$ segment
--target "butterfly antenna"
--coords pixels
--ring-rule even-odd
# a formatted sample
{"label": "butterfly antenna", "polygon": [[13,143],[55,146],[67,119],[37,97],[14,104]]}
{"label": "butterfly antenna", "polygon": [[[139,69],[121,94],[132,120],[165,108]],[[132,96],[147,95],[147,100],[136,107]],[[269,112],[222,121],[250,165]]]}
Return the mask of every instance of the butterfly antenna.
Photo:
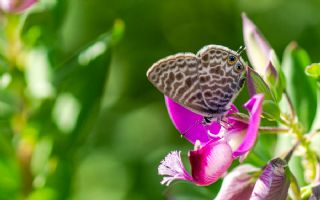
{"label": "butterfly antenna", "polygon": [[237,52],[240,56],[242,53],[246,48],[246,47],[241,45],[237,51]]}
{"label": "butterfly antenna", "polygon": [[196,120],[192,126],[191,126],[181,134],[181,136],[185,136],[189,131],[198,125],[201,124],[202,120],[197,120],[197,122]]}

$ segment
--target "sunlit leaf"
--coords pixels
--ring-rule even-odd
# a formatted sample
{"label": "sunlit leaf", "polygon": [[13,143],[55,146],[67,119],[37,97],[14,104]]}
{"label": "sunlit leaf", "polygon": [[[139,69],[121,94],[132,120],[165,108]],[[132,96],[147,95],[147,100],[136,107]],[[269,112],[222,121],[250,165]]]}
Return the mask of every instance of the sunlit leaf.
{"label": "sunlit leaf", "polygon": [[305,70],[306,74],[310,76],[315,78],[319,78],[320,76],[320,63],[314,63],[310,65],[305,68]]}
{"label": "sunlit leaf", "polygon": [[290,181],[289,196],[294,200],[301,200],[301,196],[300,187],[298,183],[296,178],[290,170],[288,170],[289,178],[290,176]]}
{"label": "sunlit leaf", "polygon": [[266,71],[266,79],[267,83],[271,90],[277,102],[278,102],[281,100],[282,96],[282,94],[286,86],[286,82],[285,77],[278,59],[273,49],[270,52],[269,62]]}
{"label": "sunlit leaf", "polygon": [[310,60],[307,52],[302,49],[298,47],[296,43],[290,43],[286,49],[284,54],[282,66],[287,78],[287,90],[289,95],[292,100],[293,104],[299,119],[303,124],[307,131],[309,130],[312,124],[316,111],[317,100],[316,97],[316,85],[315,80],[313,80],[309,77],[305,75],[304,71],[305,67],[310,64]]}
{"label": "sunlit leaf", "polygon": [[[74,172],[68,170],[75,168],[71,157],[75,151],[79,150],[87,140],[88,136],[92,133],[94,128],[97,123],[101,110],[101,102],[105,89],[105,84],[108,74],[111,56],[111,49],[115,43],[113,40],[113,30],[101,35],[82,48],[66,61],[61,63],[52,74],[52,84],[56,90],[56,98],[49,99],[43,103],[38,112],[32,116],[33,123],[41,124],[42,134],[49,134],[55,141],[52,147],[52,157],[58,156],[59,159],[55,161],[56,166],[46,179],[46,186],[53,188],[58,191],[58,199],[66,199],[70,194],[70,190],[71,178]],[[48,167],[43,165],[40,167],[36,169],[42,169]],[[65,181],[62,185],[61,182],[62,177]],[[40,155],[37,160],[43,160]],[[118,31],[119,33],[119,27],[117,26]]]}
{"label": "sunlit leaf", "polygon": [[265,100],[263,103],[263,113],[264,117],[270,120],[275,120],[279,119],[280,115],[280,110],[278,104],[277,105],[274,101],[270,100]]}
{"label": "sunlit leaf", "polygon": [[52,188],[42,188],[40,189],[35,190],[25,199],[28,200],[58,200],[58,195],[56,193],[57,191]]}
{"label": "sunlit leaf", "polygon": [[266,100],[270,100],[275,101],[275,99],[268,86],[259,74],[252,69],[250,68],[248,68],[247,76],[247,80],[249,92],[250,96],[254,96],[252,95],[262,93],[264,94],[264,99]]}
{"label": "sunlit leaf", "polygon": [[279,119],[280,112],[274,96],[271,91],[269,87],[262,78],[259,74],[252,69],[248,67],[247,78],[247,83],[250,96],[252,96],[255,94],[263,93],[264,95],[263,110],[263,115],[267,118],[272,120],[276,120]]}
{"label": "sunlit leaf", "polygon": [[313,121],[312,126],[312,130],[319,130],[320,128],[320,102],[319,104],[320,100],[320,84],[318,81],[317,88],[317,103],[318,101],[317,107],[316,114]]}
{"label": "sunlit leaf", "polygon": [[42,138],[38,141],[32,156],[31,165],[31,169],[33,173],[35,176],[41,174],[46,174],[48,170],[48,162],[51,154],[53,143],[52,139],[47,137],[43,137],[45,138]]}

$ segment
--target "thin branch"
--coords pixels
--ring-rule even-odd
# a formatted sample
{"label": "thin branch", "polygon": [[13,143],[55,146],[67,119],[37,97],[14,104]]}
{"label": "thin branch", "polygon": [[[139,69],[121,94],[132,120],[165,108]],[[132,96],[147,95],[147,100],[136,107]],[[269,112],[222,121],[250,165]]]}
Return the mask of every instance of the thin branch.
{"label": "thin branch", "polygon": [[259,131],[274,133],[287,133],[291,130],[287,128],[275,127],[259,127]]}

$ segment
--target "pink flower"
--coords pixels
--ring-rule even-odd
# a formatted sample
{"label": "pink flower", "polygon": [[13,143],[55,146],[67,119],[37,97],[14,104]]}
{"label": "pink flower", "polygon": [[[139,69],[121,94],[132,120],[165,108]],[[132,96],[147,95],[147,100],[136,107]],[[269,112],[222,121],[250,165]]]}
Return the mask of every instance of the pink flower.
{"label": "pink flower", "polygon": [[249,164],[245,164],[236,167],[229,173],[225,176],[219,192],[217,196],[216,196],[214,200],[246,200],[250,199],[250,197],[254,188],[255,184],[256,181],[258,177],[253,176],[260,173],[261,169],[253,166]]}
{"label": "pink flower", "polygon": [[243,106],[249,111],[249,118],[247,123],[232,116],[233,113],[238,112],[237,108],[232,105],[226,117],[228,127],[222,127],[218,122],[213,122],[211,125],[205,126],[199,123],[203,117],[188,110],[167,97],[165,97],[167,107],[170,117],[178,131],[188,140],[195,145],[195,150],[189,152],[189,159],[191,166],[191,176],[186,170],[181,160],[180,153],[176,151],[169,153],[161,163],[158,170],[160,175],[165,175],[161,184],[169,184],[174,180],[185,180],[190,181],[198,185],[208,185],[214,182],[222,176],[227,171],[233,160],[239,157],[244,158],[253,146],[256,140],[260,121],[260,117],[262,110],[263,94],[256,94]]}
{"label": "pink flower", "polygon": [[233,160],[232,157],[232,151],[230,147],[226,141],[222,140],[218,141],[212,140],[203,146],[200,145],[200,142],[197,142],[195,146],[195,150],[189,151],[189,160],[191,165],[192,171],[191,175],[187,172],[182,162],[180,154],[182,152],[174,151],[169,153],[161,163],[158,169],[159,175],[165,175],[161,183],[168,185],[174,180],[186,180],[202,186],[211,184],[221,177],[221,176],[230,166]]}
{"label": "pink flower", "polygon": [[272,49],[267,41],[263,36],[259,30],[251,20],[247,17],[245,13],[242,14],[243,28],[243,35],[247,53],[249,59],[254,68],[261,76],[265,76],[267,68],[270,68],[271,56],[273,50]]}
{"label": "pink flower", "polygon": [[261,169],[255,167],[251,165],[241,165],[237,167],[224,178],[222,185],[218,194],[214,200],[261,200],[272,199],[283,200],[287,199],[287,196],[290,183],[290,180],[294,178],[287,166],[287,161],[280,158],[276,158],[271,160],[268,164]]}
{"label": "pink flower", "polygon": [[33,4],[37,2],[37,0],[0,0],[0,8],[5,11],[7,12],[16,13],[22,12],[33,5]]}
{"label": "pink flower", "polygon": [[268,42],[263,36],[259,30],[251,20],[247,17],[245,13],[242,14],[243,28],[243,36],[247,54],[249,60],[255,70],[262,78],[267,84],[270,88],[277,101],[281,101],[280,100],[282,96],[282,93],[285,87],[285,78],[275,51],[272,49]]}

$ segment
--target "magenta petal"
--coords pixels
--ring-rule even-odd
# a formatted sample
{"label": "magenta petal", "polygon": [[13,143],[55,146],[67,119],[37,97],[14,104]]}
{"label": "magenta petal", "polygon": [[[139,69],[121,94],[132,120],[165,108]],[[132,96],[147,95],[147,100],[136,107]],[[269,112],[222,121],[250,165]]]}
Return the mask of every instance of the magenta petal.
{"label": "magenta petal", "polygon": [[286,168],[287,166],[287,162],[279,158],[278,158],[271,160],[264,169],[262,174],[261,174],[254,187],[250,200],[271,200],[275,199],[280,200],[286,200],[290,183],[290,176]]}
{"label": "magenta petal", "polygon": [[253,190],[255,184],[256,178],[252,175],[260,171],[260,169],[248,164],[245,165],[241,165],[237,167],[225,177],[222,184],[219,192],[215,199],[216,200],[245,200],[249,199]]}
{"label": "magenta petal", "polygon": [[189,159],[191,164],[193,181],[195,183],[198,185],[208,185],[218,180],[227,170],[230,166],[233,160],[232,154],[232,150],[228,143],[225,140],[215,141],[212,140],[206,144],[198,149],[189,152]]}
{"label": "magenta petal", "polygon": [[247,53],[249,59],[255,70],[262,76],[265,74],[266,69],[269,59],[269,55],[272,49],[253,22],[243,13],[242,15],[243,27],[243,35]]}
{"label": "magenta petal", "polygon": [[262,108],[263,98],[263,94],[257,94],[252,97],[244,106],[249,112],[250,114],[249,122],[248,123],[247,132],[242,142],[236,151],[233,152],[234,157],[237,157],[244,154],[250,150],[253,146],[256,140],[260,123]]}
{"label": "magenta petal", "polygon": [[192,181],[192,178],[186,170],[182,162],[180,153],[182,152],[178,151],[172,151],[162,160],[158,168],[158,173],[163,176],[163,181],[162,179],[161,184],[165,184],[168,186],[172,181],[177,180],[183,180]]}
{"label": "magenta petal", "polygon": [[[202,143],[206,143],[207,142],[211,139],[213,139],[208,136],[208,131],[209,129],[212,134],[216,134],[219,133],[221,125],[216,122],[214,122],[210,125],[205,126],[200,123],[202,122],[203,118],[204,117],[191,111],[185,108],[179,104],[170,99],[169,97],[165,96],[165,100],[169,115],[174,125],[179,132],[184,135],[185,138],[189,141],[194,144],[196,140],[198,140]],[[234,106],[231,108],[236,109]]]}

